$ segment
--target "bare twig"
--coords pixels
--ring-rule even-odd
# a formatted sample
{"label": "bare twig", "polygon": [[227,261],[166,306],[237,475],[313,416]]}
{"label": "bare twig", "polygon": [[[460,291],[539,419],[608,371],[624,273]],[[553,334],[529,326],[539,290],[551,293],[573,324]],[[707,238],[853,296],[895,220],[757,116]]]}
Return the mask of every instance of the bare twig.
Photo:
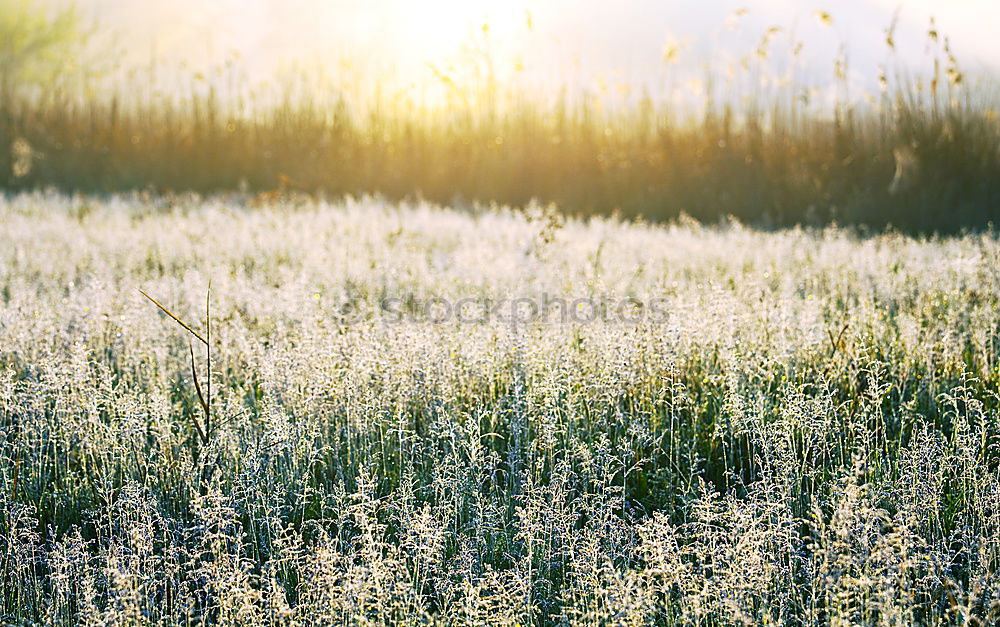
{"label": "bare twig", "polygon": [[[203,392],[198,378],[195,358],[192,344],[189,340],[189,349],[191,364],[191,371],[196,391],[201,408],[204,414],[204,426],[199,422],[193,413],[190,418],[202,444],[207,444],[212,433],[211,422],[211,349],[209,340],[203,337],[158,301],[140,289],[140,293],[206,346],[208,377],[206,384],[207,390],[207,398]],[[206,297],[206,334],[210,339],[210,283],[209,291]]]}
{"label": "bare twig", "polygon": [[[207,426],[210,413],[209,407],[202,392],[197,375],[192,344],[189,341],[189,347],[191,362],[191,370],[195,387],[199,400],[201,406],[206,418],[206,424]],[[202,428],[192,413],[191,419],[198,434],[203,443],[207,443],[208,439],[208,434]]]}
{"label": "bare twig", "polygon": [[842,349],[842,341],[844,334],[849,327],[849,323],[845,323],[838,334],[835,339],[831,329],[826,329],[831,343],[831,352],[830,357],[834,356],[839,348]]}
{"label": "bare twig", "polygon": [[206,310],[205,325],[207,341],[206,342],[207,376],[206,384],[207,392],[207,401],[205,404],[205,428],[209,436],[212,432],[211,419],[211,409],[212,397],[211,384],[212,378],[211,363],[211,333],[210,310],[211,281],[209,280],[208,288],[206,294]]}
{"label": "bare twig", "polygon": [[206,345],[208,345],[208,341],[195,331],[159,302],[140,289],[139,292],[190,333],[200,341]]}

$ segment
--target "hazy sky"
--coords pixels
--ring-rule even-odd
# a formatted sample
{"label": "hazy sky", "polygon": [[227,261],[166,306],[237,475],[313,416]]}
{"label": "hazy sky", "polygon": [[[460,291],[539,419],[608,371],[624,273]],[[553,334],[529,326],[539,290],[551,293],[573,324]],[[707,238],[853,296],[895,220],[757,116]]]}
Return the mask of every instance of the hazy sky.
{"label": "hazy sky", "polygon": [[[676,66],[700,71],[705,63],[738,58],[754,49],[769,26],[781,26],[773,47],[788,50],[791,36],[804,43],[802,63],[816,73],[829,71],[841,43],[846,44],[853,68],[860,74],[874,77],[874,68],[887,60],[884,32],[897,8],[900,12],[897,62],[917,67],[929,66],[926,35],[930,16],[934,15],[942,35],[950,36],[953,48],[965,69],[1000,68],[1000,0],[846,0],[819,2],[811,0],[575,0],[84,0],[76,0],[81,12],[120,34],[120,43],[129,62],[144,63],[152,56],[184,60],[200,68],[238,55],[240,67],[256,77],[269,75],[291,60],[335,66],[338,60],[348,58],[369,67],[393,67],[403,79],[418,82],[433,74],[429,64],[446,73],[461,65],[470,48],[490,47],[498,76],[517,76],[532,84],[591,84],[595,82],[658,85],[667,73],[663,57],[665,47],[675,42],[681,49]],[[826,27],[816,17],[817,10],[830,12],[833,22]],[[737,20],[733,12],[747,9]]]}

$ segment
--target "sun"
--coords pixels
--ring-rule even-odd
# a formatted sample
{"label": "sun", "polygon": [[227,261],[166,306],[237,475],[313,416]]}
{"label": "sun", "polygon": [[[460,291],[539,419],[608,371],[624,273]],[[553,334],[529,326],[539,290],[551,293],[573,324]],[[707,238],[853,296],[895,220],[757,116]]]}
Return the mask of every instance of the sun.
{"label": "sun", "polygon": [[531,6],[527,0],[504,2],[484,0],[382,0],[366,4],[365,9],[369,21],[363,25],[362,31],[374,36],[365,43],[381,63],[392,68],[394,76],[384,76],[388,85],[393,83],[422,102],[440,104],[446,100],[449,89],[443,81],[453,81],[462,87],[462,69],[488,56],[498,74],[513,66],[530,26]]}
{"label": "sun", "polygon": [[484,0],[388,0],[378,4],[386,31],[381,43],[395,58],[422,63],[444,63],[477,42],[488,41],[496,53],[501,53],[520,37],[529,26],[531,10],[530,2],[514,0],[507,2]]}
{"label": "sun", "polygon": [[489,2],[464,2],[460,0],[430,0],[425,2],[399,1],[392,3],[398,6],[388,17],[397,31],[397,39],[382,42],[398,55],[424,62],[441,62],[451,55],[458,53],[477,29],[489,24],[490,19]]}

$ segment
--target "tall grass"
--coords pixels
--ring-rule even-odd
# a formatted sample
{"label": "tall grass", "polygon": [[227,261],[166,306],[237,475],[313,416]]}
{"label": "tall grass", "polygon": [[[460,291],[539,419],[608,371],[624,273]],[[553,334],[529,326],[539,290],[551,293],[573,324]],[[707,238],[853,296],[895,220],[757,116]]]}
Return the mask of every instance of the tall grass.
{"label": "tall grass", "polygon": [[[440,73],[450,99],[444,106],[422,106],[377,85],[363,98],[347,85],[287,77],[272,98],[254,97],[226,67],[210,78],[181,79],[170,95],[157,95],[155,81],[138,76],[79,89],[35,90],[0,103],[0,176],[8,190],[54,187],[66,191],[105,192],[135,190],[215,192],[225,190],[322,192],[331,196],[379,193],[390,199],[421,198],[444,203],[496,202],[521,207],[533,199],[579,214],[619,212],[664,220],[685,213],[705,221],[730,215],[762,225],[845,223],[923,231],[984,227],[997,219],[1000,205],[1000,125],[990,80],[972,85],[934,29],[928,36],[937,56],[931,72],[892,76],[892,55],[879,76],[884,90],[865,100],[851,93],[845,59],[838,61],[832,76],[809,80],[794,71],[798,42],[788,42],[791,71],[777,63],[779,41],[770,33],[731,78],[712,66],[700,102],[679,106],[670,98],[638,97],[613,106],[597,92],[546,100],[498,83],[484,71],[463,85]],[[837,96],[834,103],[818,104],[817,84]]]}
{"label": "tall grass", "polygon": [[[34,194],[0,201],[0,460],[0,621],[13,624],[812,624],[994,624],[1000,617],[1000,325],[1000,246],[993,232],[924,240],[891,233],[867,238],[836,228],[760,232],[733,222],[708,228],[692,221],[652,227],[611,218],[560,220],[542,209],[463,212],[421,204],[398,207],[372,200],[329,204],[300,197],[253,208],[230,199],[114,197],[110,201]],[[386,319],[381,300],[543,295],[663,300],[666,318],[627,323],[487,320],[471,323]],[[185,331],[137,292],[140,287],[212,344],[211,362],[191,353]],[[194,429],[203,415],[193,377],[212,383],[212,430]],[[200,323],[211,278],[211,317]]]}

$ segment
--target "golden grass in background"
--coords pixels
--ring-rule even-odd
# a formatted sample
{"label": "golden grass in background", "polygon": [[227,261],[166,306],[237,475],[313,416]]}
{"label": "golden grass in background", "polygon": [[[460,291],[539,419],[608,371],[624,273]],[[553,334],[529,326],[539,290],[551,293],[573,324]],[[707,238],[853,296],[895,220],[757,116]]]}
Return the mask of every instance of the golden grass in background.
{"label": "golden grass in background", "polygon": [[335,196],[377,193],[391,199],[418,197],[441,203],[493,202],[521,206],[533,199],[579,214],[617,212],[664,220],[685,213],[705,221],[729,215],[761,225],[836,222],[925,231],[987,226],[1000,214],[1000,130],[989,76],[970,85],[943,38],[932,26],[927,32],[928,46],[938,52],[927,74],[892,74],[892,28],[883,42],[889,61],[879,74],[881,92],[865,101],[850,92],[847,58],[838,59],[825,83],[835,102],[820,103],[817,85],[769,70],[775,56],[795,57],[797,49],[778,51],[777,29],[767,32],[730,76],[712,75],[676,87],[688,91],[683,105],[638,94],[617,100],[598,89],[588,93],[565,91],[561,97],[538,96],[498,80],[487,48],[470,53],[463,80],[438,70],[438,98],[421,101],[382,85],[378,75],[331,79],[304,72],[289,72],[265,91],[248,89],[226,65],[209,74],[174,72],[170,90],[163,90],[162,68],[108,80],[65,73],[56,80],[9,86],[1,92],[0,175],[5,189],[52,187],[68,191],[100,192],[145,189],[161,192],[242,190],[275,194],[291,190]]}

